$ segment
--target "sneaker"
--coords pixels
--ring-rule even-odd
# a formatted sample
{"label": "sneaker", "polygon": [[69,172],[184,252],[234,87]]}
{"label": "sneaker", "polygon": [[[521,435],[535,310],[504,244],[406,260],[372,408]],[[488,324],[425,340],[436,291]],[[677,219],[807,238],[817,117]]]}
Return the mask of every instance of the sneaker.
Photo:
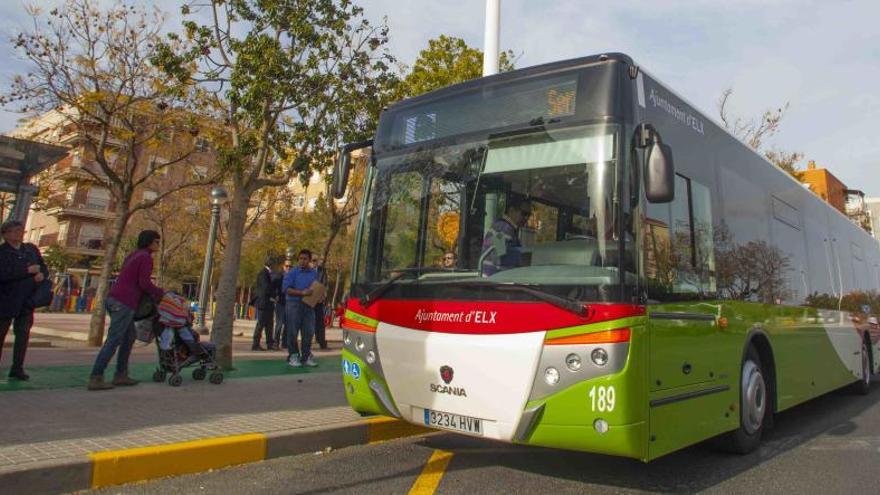
{"label": "sneaker", "polygon": [[126,375],[116,375],[112,381],[112,386],[133,386],[138,384],[140,381],[133,379]]}
{"label": "sneaker", "polygon": [[302,366],[309,367],[316,367],[319,365],[313,360],[312,356],[309,356],[305,361]]}
{"label": "sneaker", "polygon": [[258,345],[259,346],[252,346],[252,351],[266,351],[266,349]]}
{"label": "sneaker", "polygon": [[293,367],[299,367],[302,365],[298,356],[292,356],[288,361],[290,366]]}
{"label": "sneaker", "polygon": [[29,375],[22,370],[13,370],[9,372],[9,378],[22,381],[26,381],[29,380]]}
{"label": "sneaker", "polygon": [[114,388],[112,384],[105,382],[103,376],[91,376],[88,384],[87,389],[92,391],[97,390],[106,390]]}

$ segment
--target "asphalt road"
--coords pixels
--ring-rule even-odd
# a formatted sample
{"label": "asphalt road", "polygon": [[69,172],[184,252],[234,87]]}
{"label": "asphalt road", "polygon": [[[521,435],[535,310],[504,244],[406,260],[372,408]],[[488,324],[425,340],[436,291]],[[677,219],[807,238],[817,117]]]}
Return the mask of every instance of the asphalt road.
{"label": "asphalt road", "polygon": [[581,453],[515,446],[444,433],[323,453],[276,459],[222,470],[106,489],[95,493],[155,494],[232,493],[263,494],[290,493],[408,493],[434,451],[440,450],[454,453],[437,487],[437,493],[612,493],[657,492],[844,494],[880,494],[880,384],[867,396],[857,396],[844,391],[834,392],[780,414],[759,451],[746,456],[731,455],[715,450],[709,441],[646,464],[632,460]]}

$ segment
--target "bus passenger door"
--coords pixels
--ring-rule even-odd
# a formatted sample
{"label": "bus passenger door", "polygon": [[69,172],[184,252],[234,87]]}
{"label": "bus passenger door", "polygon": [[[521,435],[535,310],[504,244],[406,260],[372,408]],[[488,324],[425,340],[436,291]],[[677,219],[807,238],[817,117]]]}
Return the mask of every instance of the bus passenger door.
{"label": "bus passenger door", "polygon": [[643,257],[644,275],[648,296],[649,371],[648,380],[651,439],[651,456],[661,455],[729,429],[734,420],[729,410],[731,400],[737,393],[730,384],[736,382],[737,373],[732,363],[739,360],[739,351],[734,349],[736,340],[721,321],[732,313],[728,303],[718,300],[716,253],[719,238],[724,238],[723,225],[712,225],[711,194],[707,187],[684,176],[676,175],[675,200],[668,204],[649,204],[646,210]]}

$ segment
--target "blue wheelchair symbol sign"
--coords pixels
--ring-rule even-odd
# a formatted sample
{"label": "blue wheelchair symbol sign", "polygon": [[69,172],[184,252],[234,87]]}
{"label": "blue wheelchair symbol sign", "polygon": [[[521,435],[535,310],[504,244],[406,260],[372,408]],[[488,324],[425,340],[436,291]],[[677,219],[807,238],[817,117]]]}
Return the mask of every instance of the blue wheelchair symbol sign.
{"label": "blue wheelchair symbol sign", "polygon": [[361,372],[359,365],[356,363],[351,363],[351,373],[354,379],[359,379]]}
{"label": "blue wheelchair symbol sign", "polygon": [[350,363],[347,359],[343,359],[342,361],[342,365],[343,373],[345,374],[349,374],[350,372]]}

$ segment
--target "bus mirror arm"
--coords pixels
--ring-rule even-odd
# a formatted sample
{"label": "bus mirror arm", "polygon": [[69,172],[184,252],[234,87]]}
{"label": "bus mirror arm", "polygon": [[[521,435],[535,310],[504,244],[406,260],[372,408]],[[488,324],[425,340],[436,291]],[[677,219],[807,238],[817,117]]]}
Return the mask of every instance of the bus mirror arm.
{"label": "bus mirror arm", "polygon": [[650,124],[640,124],[637,128],[633,143],[635,147],[645,149],[644,155],[644,180],[645,194],[648,201],[652,203],[670,203],[674,198],[675,173],[671,147],[663,143],[659,134]]}
{"label": "bus mirror arm", "polygon": [[373,146],[373,139],[363,141],[345,144],[340,149],[338,158],[333,175],[333,179],[332,190],[334,198],[339,199],[345,196],[350,171],[351,161],[351,153],[357,150]]}

